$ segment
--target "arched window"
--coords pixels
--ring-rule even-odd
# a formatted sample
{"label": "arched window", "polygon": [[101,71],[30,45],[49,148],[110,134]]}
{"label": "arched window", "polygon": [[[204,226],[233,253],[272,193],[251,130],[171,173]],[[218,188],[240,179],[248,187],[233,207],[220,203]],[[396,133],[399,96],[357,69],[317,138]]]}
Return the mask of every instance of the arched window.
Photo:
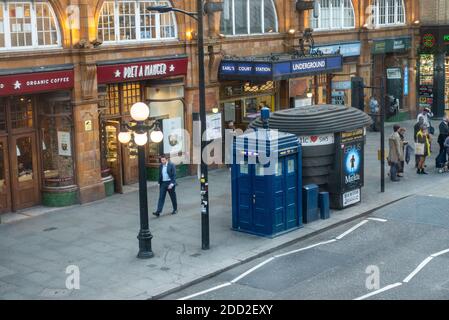
{"label": "arched window", "polygon": [[224,0],[224,9],[221,16],[221,33],[225,35],[237,35],[258,34],[269,33],[278,31],[278,25],[277,16],[273,0]]}
{"label": "arched window", "polygon": [[5,49],[15,49],[44,47],[47,48],[61,46],[61,39],[56,17],[50,5],[44,1],[40,2],[22,1],[18,2],[10,1],[0,1],[0,50]]}
{"label": "arched window", "polygon": [[327,30],[340,29],[355,28],[355,15],[353,6],[351,0],[321,0],[320,5],[319,3],[320,8],[319,17],[317,18],[312,17],[312,28],[318,30]]}
{"label": "arched window", "polygon": [[127,41],[150,40],[177,39],[177,27],[174,13],[170,12],[161,14],[156,12],[150,12],[145,9],[149,6],[171,6],[169,1],[127,1],[118,0],[114,1],[105,1],[100,14],[98,24],[98,39],[106,43]]}
{"label": "arched window", "polygon": [[401,24],[405,24],[405,9],[403,0],[373,0],[372,13],[373,22],[374,26],[389,26]]}

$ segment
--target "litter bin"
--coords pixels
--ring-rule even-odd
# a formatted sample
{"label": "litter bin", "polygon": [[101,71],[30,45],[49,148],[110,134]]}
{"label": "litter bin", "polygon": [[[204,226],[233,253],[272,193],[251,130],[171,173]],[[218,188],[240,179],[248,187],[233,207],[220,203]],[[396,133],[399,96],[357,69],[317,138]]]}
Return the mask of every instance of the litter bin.
{"label": "litter bin", "polygon": [[271,237],[302,227],[302,198],[301,149],[298,138],[294,135],[273,130],[258,129],[257,131],[241,135],[234,138],[232,174],[232,229],[252,234]]}

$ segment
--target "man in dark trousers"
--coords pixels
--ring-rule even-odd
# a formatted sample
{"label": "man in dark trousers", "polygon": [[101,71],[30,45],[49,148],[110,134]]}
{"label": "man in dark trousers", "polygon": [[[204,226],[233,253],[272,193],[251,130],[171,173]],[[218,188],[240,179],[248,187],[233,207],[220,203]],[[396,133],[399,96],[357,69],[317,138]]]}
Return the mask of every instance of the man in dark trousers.
{"label": "man in dark trousers", "polygon": [[440,147],[440,151],[439,154],[436,159],[436,167],[439,168],[445,167],[444,166],[447,160],[446,157],[446,150],[444,146],[444,143],[446,139],[449,135],[449,126],[448,124],[449,120],[447,116],[445,115],[442,121],[439,126],[439,133],[438,140],[437,140]]}
{"label": "man in dark trousers", "polygon": [[160,191],[158,203],[157,211],[152,213],[158,218],[162,212],[165,201],[167,191],[168,192],[172,203],[173,209],[172,214],[177,214],[177,202],[175,190],[176,186],[176,168],[174,164],[170,162],[167,156],[161,156],[160,159],[159,177],[158,181],[160,186]]}

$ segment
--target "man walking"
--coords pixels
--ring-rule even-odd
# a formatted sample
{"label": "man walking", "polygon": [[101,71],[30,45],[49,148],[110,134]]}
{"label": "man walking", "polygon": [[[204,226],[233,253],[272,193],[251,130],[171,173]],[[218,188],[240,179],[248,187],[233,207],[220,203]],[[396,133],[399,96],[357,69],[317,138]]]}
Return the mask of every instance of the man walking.
{"label": "man walking", "polygon": [[399,167],[400,163],[404,158],[403,153],[403,149],[401,139],[399,133],[400,125],[395,124],[393,128],[394,132],[392,134],[389,138],[389,151],[388,162],[390,166],[390,179],[395,182],[399,181],[398,174]]}
{"label": "man walking", "polygon": [[176,186],[176,168],[174,164],[170,162],[167,156],[161,156],[160,159],[159,177],[158,181],[160,186],[160,191],[158,203],[157,211],[152,213],[158,218],[162,212],[165,201],[167,191],[168,192],[172,203],[173,209],[172,214],[177,214],[177,202],[175,190]]}

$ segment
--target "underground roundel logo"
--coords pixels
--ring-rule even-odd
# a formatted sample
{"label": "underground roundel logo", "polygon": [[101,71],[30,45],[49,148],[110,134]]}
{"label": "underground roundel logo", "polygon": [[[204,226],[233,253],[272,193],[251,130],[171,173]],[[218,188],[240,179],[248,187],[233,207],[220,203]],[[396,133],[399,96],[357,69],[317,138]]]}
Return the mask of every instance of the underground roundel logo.
{"label": "underground roundel logo", "polygon": [[423,37],[423,43],[425,47],[430,48],[434,47],[435,43],[435,38],[433,34],[425,34]]}

